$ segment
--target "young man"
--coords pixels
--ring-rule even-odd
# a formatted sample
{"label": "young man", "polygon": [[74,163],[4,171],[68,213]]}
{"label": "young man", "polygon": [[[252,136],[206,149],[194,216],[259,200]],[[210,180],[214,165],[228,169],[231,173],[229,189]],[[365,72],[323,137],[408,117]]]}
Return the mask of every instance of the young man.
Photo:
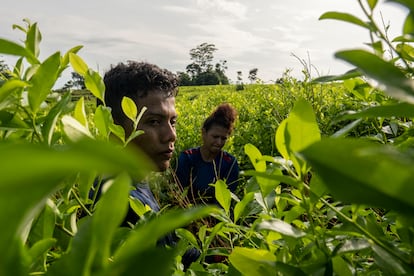
{"label": "young man", "polygon": [[[175,97],[178,91],[178,80],[175,75],[166,69],[162,69],[155,65],[149,63],[130,61],[126,63],[120,63],[107,72],[104,77],[104,82],[106,87],[105,94],[105,102],[107,106],[111,107],[112,116],[115,123],[120,125],[124,128],[127,138],[133,130],[133,123],[124,113],[122,109],[121,104],[123,97],[129,97],[134,101],[139,111],[144,107],[147,107],[137,126],[137,130],[143,130],[143,133],[130,142],[141,149],[153,162],[157,171],[163,172],[169,168],[174,149],[174,145],[176,138],[176,127],[177,114],[175,108]],[[157,212],[161,209],[149,187],[148,183],[135,183],[134,188],[131,192],[131,196],[141,201],[143,204],[151,207],[152,211]],[[183,263],[185,267],[198,258],[199,252],[196,249],[187,251],[183,258]],[[139,217],[130,209],[123,225],[134,224]],[[158,243],[160,244],[175,245],[171,234]]]}
{"label": "young man", "polygon": [[[105,94],[105,104],[111,108],[112,115],[115,123],[123,127],[127,138],[133,130],[133,123],[124,113],[122,109],[121,104],[123,97],[128,97],[134,101],[139,111],[144,107],[147,108],[140,120],[136,129],[143,130],[143,134],[140,135],[131,142],[142,150],[153,162],[157,171],[164,171],[169,167],[171,158],[174,150],[174,145],[176,138],[176,131],[175,127],[177,116],[175,108],[175,99],[178,89],[178,84],[176,76],[169,71],[149,63],[129,61],[128,63],[120,63],[105,73],[104,82],[106,87]],[[131,193],[132,196],[139,199],[144,205],[149,205],[154,212],[160,211],[160,209],[147,183],[135,184],[135,189]],[[135,223],[137,218],[130,212],[127,219],[131,223]]]}

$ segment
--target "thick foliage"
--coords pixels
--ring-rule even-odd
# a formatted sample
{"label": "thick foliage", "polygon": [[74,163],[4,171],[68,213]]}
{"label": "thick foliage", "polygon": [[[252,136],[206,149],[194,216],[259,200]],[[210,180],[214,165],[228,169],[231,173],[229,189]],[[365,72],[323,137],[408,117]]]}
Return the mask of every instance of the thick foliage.
{"label": "thick foliage", "polygon": [[[236,131],[228,146],[245,164],[243,189],[236,195],[232,195],[222,180],[215,183],[217,201],[222,208],[165,208],[159,216],[150,216],[144,207],[132,201],[131,206],[142,218],[134,228],[122,228],[118,226],[128,206],[128,190],[133,178],[147,174],[146,161],[139,152],[131,152],[126,145],[138,132],[126,138],[121,128],[113,124],[108,108],[101,106],[86,114],[84,97],[71,101],[71,92],[61,96],[52,92],[53,84],[68,65],[85,78],[85,86],[96,98],[103,99],[104,88],[100,75],[88,67],[77,54],[81,47],[75,47],[63,55],[58,52],[43,60],[39,60],[40,32],[36,25],[25,20],[26,26],[16,26],[25,33],[24,45],[0,39],[0,53],[20,57],[7,78],[0,86],[0,218],[1,225],[0,246],[3,253],[0,258],[0,275],[50,274],[57,275],[135,275],[138,268],[142,275],[223,275],[409,275],[414,273],[414,241],[413,136],[412,119],[414,115],[412,69],[413,18],[414,8],[411,0],[393,0],[412,11],[404,24],[403,35],[391,41],[377,26],[372,15],[378,4],[375,0],[359,1],[366,17],[367,22],[347,13],[327,12],[320,18],[341,20],[367,29],[370,33],[372,50],[349,50],[336,53],[337,57],[354,65],[357,69],[340,76],[329,76],[301,83],[289,79],[278,86],[256,87],[237,93],[213,93],[217,87],[210,87],[208,102],[196,91],[183,92],[177,102],[180,116],[178,150],[194,145],[198,139],[202,120],[220,102],[232,102],[240,114]],[[106,190],[97,206],[90,206],[89,193],[94,179],[103,174],[113,174],[113,181],[104,184]],[[180,256],[190,246],[202,249],[201,257],[185,272],[180,263]],[[180,241],[175,249],[165,249],[155,246],[156,240],[174,229]],[[127,116],[136,122],[138,111],[128,98],[122,103]],[[384,46],[394,53],[392,60],[384,57]],[[116,136],[119,143],[110,142],[109,136]],[[383,92],[373,87],[371,83],[378,83]],[[322,81],[340,82],[321,86]]]}

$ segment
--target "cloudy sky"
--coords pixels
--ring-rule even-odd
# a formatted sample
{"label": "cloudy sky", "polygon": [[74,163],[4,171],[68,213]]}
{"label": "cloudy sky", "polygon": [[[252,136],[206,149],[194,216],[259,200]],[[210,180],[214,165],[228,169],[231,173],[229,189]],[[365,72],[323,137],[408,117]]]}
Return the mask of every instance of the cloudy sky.
{"label": "cloudy sky", "polygon": [[[280,78],[286,69],[291,69],[291,75],[300,79],[303,66],[298,59],[302,59],[315,67],[312,72],[313,76],[342,73],[352,67],[332,57],[335,51],[352,48],[360,48],[369,38],[368,33],[361,28],[347,23],[330,20],[318,20],[319,16],[328,11],[348,12],[363,18],[356,0],[168,0],[141,1],[137,0],[74,0],[68,1],[46,0],[17,0],[4,2],[0,14],[0,37],[16,41],[24,37],[22,32],[12,29],[13,24],[23,25],[22,18],[28,18],[33,22],[37,22],[43,37],[41,45],[41,59],[57,51],[65,52],[74,46],[83,45],[84,47],[78,54],[94,69],[103,74],[111,64],[132,59],[155,63],[174,72],[183,71],[190,62],[189,50],[204,42],[215,44],[218,49],[215,53],[215,63],[223,59],[227,60],[228,66],[227,75],[232,81],[236,80],[237,71],[241,71],[246,80],[250,69],[258,68],[258,77],[266,82]],[[399,34],[406,12],[401,7],[380,1],[379,7],[385,22],[391,22],[390,34]],[[6,56],[0,56],[7,63],[12,64],[13,59]],[[63,75],[61,82],[65,82]]]}

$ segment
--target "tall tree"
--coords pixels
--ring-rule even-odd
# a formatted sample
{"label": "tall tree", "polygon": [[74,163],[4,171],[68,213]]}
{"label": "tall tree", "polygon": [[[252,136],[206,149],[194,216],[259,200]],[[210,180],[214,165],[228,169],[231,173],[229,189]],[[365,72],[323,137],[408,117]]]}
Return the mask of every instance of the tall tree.
{"label": "tall tree", "polygon": [[215,46],[214,44],[204,43],[201,44],[197,46],[197,47],[190,50],[190,58],[193,62],[193,63],[197,65],[200,71],[200,72],[197,73],[211,71],[213,67],[212,63],[214,56],[214,52],[218,50]]}
{"label": "tall tree", "polygon": [[66,82],[62,90],[67,90],[75,88],[76,89],[80,89],[82,90],[86,88],[85,83],[84,77],[79,74],[76,72],[71,72],[71,74],[72,78]]}
{"label": "tall tree", "polygon": [[249,74],[248,78],[252,84],[253,83],[255,82],[257,78],[258,68],[254,68],[250,70],[249,69]]}
{"label": "tall tree", "polygon": [[[222,60],[214,65],[213,66],[214,52],[218,50],[214,44],[208,43],[203,43],[194,48],[190,50],[190,58],[192,61],[192,63],[186,66],[186,76],[182,72],[180,75],[180,82],[183,85],[187,84],[198,85],[228,84],[229,80],[225,74],[227,60]],[[186,78],[189,77],[190,81]]]}
{"label": "tall tree", "polygon": [[5,62],[3,61],[5,60],[0,60],[0,80],[4,80],[9,78],[10,76],[9,72],[9,68]]}

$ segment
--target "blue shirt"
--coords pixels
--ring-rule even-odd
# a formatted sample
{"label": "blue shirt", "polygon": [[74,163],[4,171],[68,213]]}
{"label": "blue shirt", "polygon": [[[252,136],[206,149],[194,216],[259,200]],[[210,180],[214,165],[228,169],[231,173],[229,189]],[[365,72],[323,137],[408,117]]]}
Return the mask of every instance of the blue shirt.
{"label": "blue shirt", "polygon": [[183,188],[190,187],[188,194],[190,198],[193,196],[197,198],[201,197],[208,202],[214,202],[214,188],[209,184],[213,184],[218,180],[224,180],[227,184],[230,191],[234,192],[238,185],[239,167],[236,158],[227,152],[221,151],[213,161],[209,162],[204,161],[201,156],[200,147],[184,150],[179,156],[176,173],[178,179]]}

